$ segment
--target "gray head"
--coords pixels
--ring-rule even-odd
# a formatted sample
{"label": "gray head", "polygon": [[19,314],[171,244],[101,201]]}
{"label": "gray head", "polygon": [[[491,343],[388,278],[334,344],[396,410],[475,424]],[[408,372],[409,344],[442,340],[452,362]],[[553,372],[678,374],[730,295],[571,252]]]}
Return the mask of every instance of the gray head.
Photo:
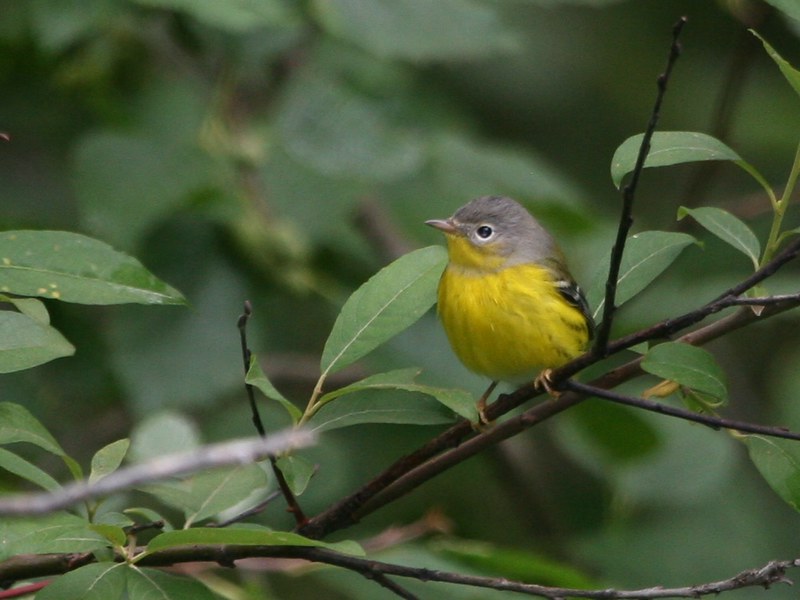
{"label": "gray head", "polygon": [[[427,221],[428,224],[441,230],[450,237],[466,239],[473,248],[481,255],[493,258],[494,264],[500,258],[502,267],[526,263],[542,263],[561,262],[562,256],[552,237],[522,205],[510,198],[499,196],[484,196],[475,199],[457,210],[449,219],[442,221]],[[451,242],[451,261],[455,258],[452,251],[453,247]]]}

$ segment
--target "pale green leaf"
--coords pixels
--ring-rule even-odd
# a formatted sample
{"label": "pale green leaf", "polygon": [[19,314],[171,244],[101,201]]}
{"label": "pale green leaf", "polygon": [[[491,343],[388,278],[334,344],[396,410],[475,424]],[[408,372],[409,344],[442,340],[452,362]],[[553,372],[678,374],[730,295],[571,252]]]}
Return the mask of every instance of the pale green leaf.
{"label": "pale green leaf", "polygon": [[304,492],[316,470],[315,465],[304,458],[296,455],[282,456],[277,461],[277,466],[282,473],[293,494],[299,497]]}
{"label": "pale green leaf", "polygon": [[32,368],[55,359],[73,355],[75,351],[74,346],[67,340],[53,327],[25,314],[12,311],[2,310],[0,314],[0,373],[8,373]]}
{"label": "pale green leaf", "polygon": [[99,480],[117,470],[126,456],[131,442],[127,439],[121,439],[107,445],[96,452],[92,458],[89,479],[90,483]]}
{"label": "pale green leaf", "polygon": [[[83,136],[75,148],[74,187],[81,214],[82,221],[89,231],[126,249],[132,248],[157,223],[191,201],[193,197],[207,191],[217,183],[214,179],[218,171],[211,157],[200,149],[196,143],[176,141],[176,128],[180,126],[183,115],[161,105],[162,120],[165,112],[172,117],[172,121],[160,123],[162,136],[169,131],[169,137],[159,138],[159,132],[144,132],[140,129],[136,134],[101,131]],[[182,302],[182,298],[174,291],[158,290],[159,294],[169,298],[172,304]],[[188,113],[195,108],[187,97],[183,105],[183,112]],[[143,126],[156,126],[144,122]]]}
{"label": "pale green leaf", "polygon": [[644,370],[659,377],[676,382],[681,385],[712,396],[719,399],[727,399],[727,388],[725,374],[717,363],[712,354],[702,348],[679,342],[666,342],[653,347],[643,358],[641,365]]}
{"label": "pale green leaf", "polygon": [[0,292],[87,304],[109,304],[130,303],[153,304],[182,304],[186,301],[179,292],[158,279],[143,267],[140,262],[100,241],[78,234],[59,231],[21,231],[0,232]]}
{"label": "pale green leaf", "polygon": [[[91,530],[101,535],[113,545],[120,547],[125,546],[128,540],[127,535],[123,527],[118,525],[103,523],[93,523],[89,526]],[[129,523],[126,526],[133,524],[128,519]]]}
{"label": "pale green leaf", "polygon": [[770,486],[780,497],[797,511],[800,511],[800,446],[796,441],[780,439],[755,435],[749,435],[744,438],[747,445],[751,459],[763,477]]}
{"label": "pale green leaf", "polygon": [[693,217],[699,224],[719,238],[743,253],[750,258],[755,268],[758,268],[761,249],[759,240],[748,226],[738,218],[725,210],[714,207],[702,207],[694,209],[684,207],[680,207],[678,213],[678,219],[682,219],[687,214]]}
{"label": "pale green leaf", "polygon": [[402,390],[386,390],[374,389],[349,394],[325,405],[308,421],[314,432],[319,432],[368,423],[381,423],[423,425],[451,424],[454,420],[453,411],[423,394],[406,392]]}
{"label": "pale green leaf", "polygon": [[[763,38],[756,32],[751,30],[754,35],[761,41],[768,54],[777,65],[789,84],[792,86],[796,93],[800,94],[800,72],[787,61]],[[797,19],[800,12],[800,4],[788,0],[783,0],[788,7],[790,1],[793,5],[794,15]],[[780,0],[772,0],[774,3]]]}
{"label": "pale green leaf", "polygon": [[279,403],[289,414],[296,425],[302,416],[302,411],[289,400],[284,397],[274,386],[269,380],[259,364],[257,356],[254,353],[251,357],[250,365],[245,380],[246,383],[254,386],[266,397]]}
{"label": "pale green leaf", "polygon": [[197,448],[200,444],[200,434],[194,422],[187,417],[179,413],[168,411],[164,411],[151,415],[137,425],[132,432],[129,458],[134,462],[142,462],[170,454],[188,451]]}
{"label": "pale green leaf", "polygon": [[61,488],[61,485],[52,477],[40,468],[21,457],[9,451],[4,448],[0,448],[0,469],[12,473],[49,491],[54,491]]}
{"label": "pale green leaf", "polygon": [[424,137],[404,119],[394,113],[385,100],[374,98],[319,70],[294,77],[288,86],[278,110],[277,123],[286,152],[298,162],[320,173],[341,179],[348,176],[370,182],[391,181],[418,171],[426,159]]}
{"label": "pale green leaf", "polygon": [[446,263],[446,252],[441,246],[431,246],[404,255],[380,271],[353,293],[342,308],[325,345],[321,360],[321,370],[324,375],[334,372],[351,364],[414,323],[435,303],[438,281]]}
{"label": "pale green leaf", "polygon": [[63,512],[32,518],[13,518],[3,517],[0,521],[0,561],[16,555],[25,554],[71,553],[92,551],[106,546],[107,542],[103,536],[91,530],[89,523],[83,518]]}
{"label": "pale green leaf", "polygon": [[348,554],[363,555],[363,551],[356,542],[348,541],[329,543],[304,537],[298,534],[280,531],[274,531],[258,526],[219,528],[195,528],[163,533],[157,536],[150,541],[147,548],[148,553],[176,547],[201,544],[264,545],[321,547]]}
{"label": "pale green leaf", "polygon": [[468,60],[509,51],[517,46],[515,36],[503,24],[497,8],[471,0],[314,0],[313,7],[322,27],[332,34],[380,56],[418,61]]}
{"label": "pale green leaf", "polygon": [[50,320],[49,314],[45,305],[42,301],[35,298],[28,298],[12,297],[0,294],[0,301],[13,304],[17,309],[21,313],[44,325],[50,325]]}
{"label": "pale green leaf", "polygon": [[800,4],[795,0],[765,0],[765,1],[781,11],[788,16],[799,21],[800,21]]}
{"label": "pale green leaf", "polygon": [[162,600],[219,600],[205,585],[190,577],[171,574],[158,569],[130,567],[125,571],[126,579],[126,592],[125,599]]}
{"label": "pale green leaf", "polygon": [[468,392],[458,389],[440,388],[417,383],[415,379],[419,373],[419,369],[413,368],[406,368],[370,376],[352,384],[327,393],[320,398],[319,405],[323,405],[328,402],[348,394],[370,390],[399,390],[418,393],[433,397],[445,406],[457,414],[471,421],[477,421],[478,417],[476,406],[476,399]]}
{"label": "pale green leaf", "polygon": [[131,568],[123,563],[103,562],[83,566],[58,577],[36,594],[37,600],[121,600],[126,597],[126,571]]}
{"label": "pale green leaf", "polygon": [[288,3],[281,0],[227,0],[223,2],[216,0],[134,0],[139,4],[146,6],[168,9],[183,12],[209,25],[235,33],[241,33],[260,28],[290,25],[297,20],[297,16]]}
{"label": "pale green leaf", "polygon": [[65,452],[45,427],[24,407],[18,404],[3,401],[0,405],[0,444],[7,444],[19,442],[30,443],[58,456],[64,456]]}
{"label": "pale green leaf", "polygon": [[[632,236],[627,240],[620,268],[617,286],[616,303],[619,307],[644,289],[670,265],[687,246],[695,242],[695,238],[687,234],[676,232],[646,231]],[[602,314],[604,304],[605,282],[608,274],[611,251],[601,260],[595,277],[587,291],[588,304],[595,307],[594,317]]]}
{"label": "pale green leaf", "polygon": [[258,490],[266,488],[268,483],[266,473],[256,464],[249,464],[226,469],[216,469],[195,475],[185,482],[188,501],[182,507],[187,517],[185,527],[190,527],[192,523],[198,522],[215,516],[227,509],[248,500]]}
{"label": "pale green leaf", "polygon": [[[690,162],[713,160],[727,160],[737,162],[743,161],[739,155],[722,142],[706,134],[695,132],[655,132],[651,139],[651,146],[644,165],[646,167],[658,167]],[[611,165],[611,175],[615,186],[619,188],[623,178],[634,169],[644,134],[637,134],[624,141],[615,151]]]}

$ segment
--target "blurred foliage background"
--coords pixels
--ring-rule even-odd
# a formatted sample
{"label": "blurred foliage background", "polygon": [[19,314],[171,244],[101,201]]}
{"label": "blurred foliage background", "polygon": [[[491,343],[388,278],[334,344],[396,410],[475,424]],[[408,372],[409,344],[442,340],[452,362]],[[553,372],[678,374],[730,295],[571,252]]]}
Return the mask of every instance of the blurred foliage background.
{"label": "blurred foliage background", "polygon": [[[191,307],[89,307],[49,303],[55,324],[78,348],[76,356],[0,379],[0,397],[25,405],[49,427],[68,451],[85,459],[102,445],[165,419],[176,419],[194,436],[213,441],[253,433],[247,410],[236,322],[246,298],[255,305],[250,338],[274,384],[301,405],[308,398],[325,338],[346,296],[380,267],[407,250],[441,241],[422,221],[445,216],[478,194],[503,193],[524,202],[561,240],[576,277],[588,287],[613,237],[620,200],[608,174],[612,152],[627,137],[644,130],[668,48],[672,24],[683,14],[690,18],[682,39],[684,49],[666,98],[660,130],[696,130],[718,135],[780,187],[788,174],[800,130],[800,102],[747,28],[754,27],[794,65],[800,64],[799,23],[757,1],[637,0],[238,0],[0,0],[0,129],[12,138],[0,146],[0,225],[4,229],[62,229],[86,233],[132,254],[188,297]],[[417,520],[434,507],[449,521],[452,534],[383,552],[385,560],[419,559],[464,571],[475,566],[464,558],[491,555],[530,577],[533,563],[499,551],[517,549],[569,564],[601,586],[682,585],[720,578],[776,558],[797,557],[800,520],[758,477],[742,446],[728,434],[590,401],[425,485],[343,535],[359,538]],[[675,216],[678,205],[722,205],[763,234],[769,223],[767,198],[733,165],[711,165],[647,171],[638,194],[634,230],[685,228],[708,243],[689,249],[668,274],[620,313],[619,334],[700,304],[748,273],[747,260]],[[728,371],[732,399],[726,415],[800,429],[797,316],[790,313],[718,341],[710,347]],[[301,502],[312,515],[438,431],[430,427],[365,425],[328,433],[309,455],[321,468]],[[484,383],[455,362],[433,313],[343,376],[341,382],[376,370],[419,365],[427,382],[481,391]],[[375,585],[329,570],[309,578],[333,597],[376,597]],[[302,597],[301,582],[276,576],[252,585],[288,597]],[[259,519],[276,527],[292,527],[277,504]],[[771,281],[772,293],[798,279],[796,264]],[[271,430],[288,424],[280,411],[265,407]],[[771,589],[764,598],[790,598],[788,589]],[[448,588],[449,597],[486,597]],[[653,383],[644,379],[626,388],[634,393]],[[800,224],[795,208],[789,224]]]}

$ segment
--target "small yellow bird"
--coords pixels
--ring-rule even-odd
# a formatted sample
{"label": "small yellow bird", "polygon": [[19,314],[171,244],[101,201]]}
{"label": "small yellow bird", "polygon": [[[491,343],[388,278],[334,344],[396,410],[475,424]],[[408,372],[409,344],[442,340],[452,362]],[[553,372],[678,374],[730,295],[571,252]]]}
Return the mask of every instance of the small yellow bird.
{"label": "small yellow bird", "polygon": [[430,220],[425,223],[443,232],[446,237],[449,260],[438,287],[438,312],[453,350],[462,363],[472,371],[490,378],[492,383],[477,403],[482,422],[487,399],[499,381],[523,383],[532,379],[549,391],[549,372],[581,354],[593,336],[594,324],[585,296],[568,271],[563,255],[551,235],[517,202],[507,197],[485,196],[471,201],[445,220]]}

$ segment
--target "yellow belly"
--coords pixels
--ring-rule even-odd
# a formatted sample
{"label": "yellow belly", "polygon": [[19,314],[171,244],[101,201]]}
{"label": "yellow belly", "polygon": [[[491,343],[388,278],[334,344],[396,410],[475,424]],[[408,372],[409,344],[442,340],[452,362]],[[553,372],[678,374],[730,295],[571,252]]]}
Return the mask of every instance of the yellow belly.
{"label": "yellow belly", "polygon": [[588,342],[588,329],[585,319],[579,310],[565,301],[558,291],[546,270],[534,265],[519,265],[492,273],[477,275],[449,266],[443,274],[438,291],[438,311],[445,330],[456,355],[470,370],[497,380],[519,382],[535,377],[541,370],[560,366],[583,352]]}

